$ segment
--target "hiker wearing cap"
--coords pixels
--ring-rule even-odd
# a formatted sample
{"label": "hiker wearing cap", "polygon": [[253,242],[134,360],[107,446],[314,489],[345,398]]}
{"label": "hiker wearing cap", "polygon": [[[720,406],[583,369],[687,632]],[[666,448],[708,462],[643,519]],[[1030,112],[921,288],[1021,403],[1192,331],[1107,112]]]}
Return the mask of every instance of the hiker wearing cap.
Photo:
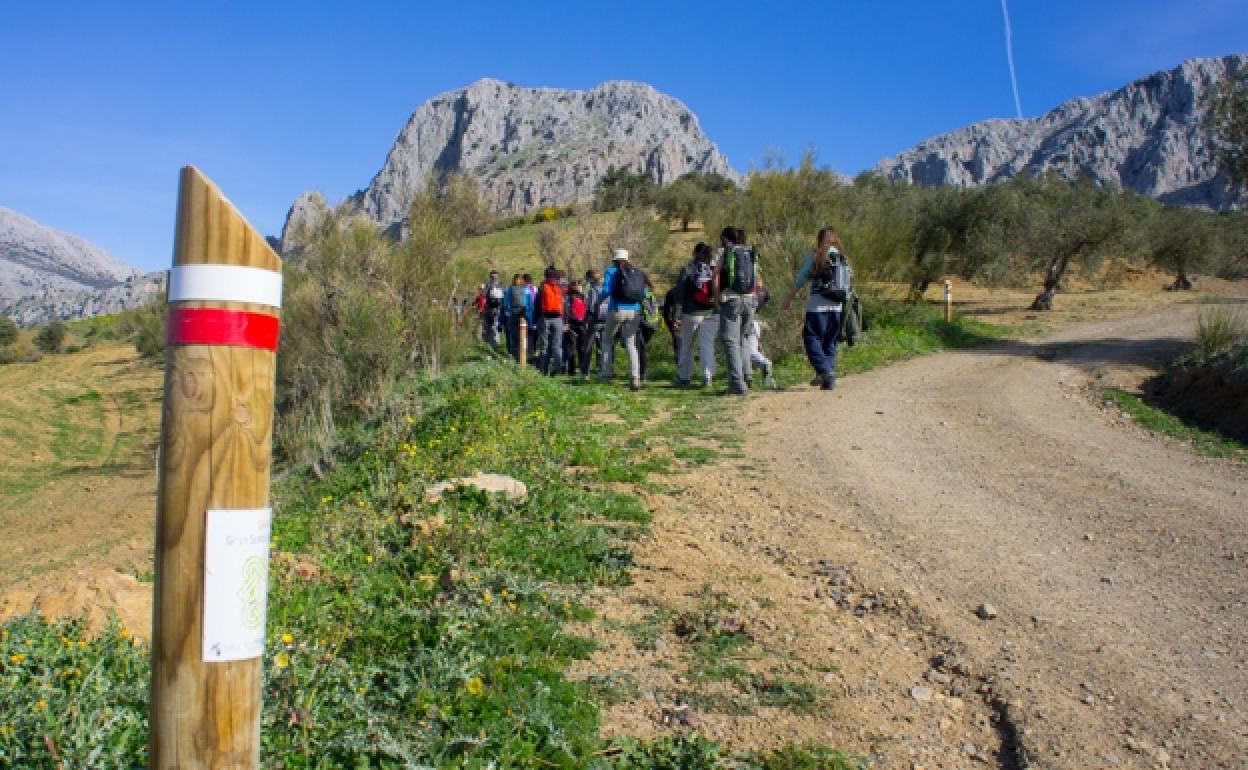
{"label": "hiker wearing cap", "polygon": [[754,320],[755,306],[754,294],[760,284],[757,268],[757,254],[746,243],[744,231],[730,226],[721,231],[721,248],[714,273],[714,288],[719,314],[719,337],[724,348],[728,380],[727,394],[744,395],[748,393],[749,365],[745,342],[746,333]]}
{"label": "hiker wearing cap", "polygon": [[641,386],[640,364],[637,347],[637,335],[639,331],[641,303],[645,295],[645,276],[639,269],[631,265],[629,252],[624,249],[615,249],[612,254],[612,264],[606,271],[602,286],[602,296],[607,298],[607,315],[601,343],[601,364],[599,374],[600,380],[607,381],[611,379],[614,368],[615,339],[618,332],[628,357],[629,389],[638,390]]}
{"label": "hiker wearing cap", "polygon": [[561,371],[563,352],[563,328],[565,301],[564,291],[561,284],[561,275],[555,267],[550,266],[545,269],[544,280],[537,292],[535,312],[539,329],[538,348],[540,352],[538,366],[540,372],[553,377]]}
{"label": "hiker wearing cap", "polygon": [[676,285],[680,299],[680,317],[678,322],[679,344],[677,356],[678,371],[675,383],[676,387],[685,387],[690,384],[693,373],[694,353],[696,340],[701,371],[701,381],[707,388],[711,385],[716,367],[715,354],[715,344],[719,323],[714,288],[715,269],[711,249],[706,243],[700,242],[694,247],[692,261],[683,268]]}
{"label": "hiker wearing cap", "polygon": [[810,296],[807,302],[802,337],[808,360],[815,371],[815,377],[810,384],[829,391],[836,387],[835,369],[837,353],[837,343],[841,327],[843,309],[852,281],[852,272],[837,233],[829,226],[818,231],[815,250],[807,256],[798,272],[793,286],[781,306],[782,310],[787,310],[796,294],[805,285],[810,284]]}

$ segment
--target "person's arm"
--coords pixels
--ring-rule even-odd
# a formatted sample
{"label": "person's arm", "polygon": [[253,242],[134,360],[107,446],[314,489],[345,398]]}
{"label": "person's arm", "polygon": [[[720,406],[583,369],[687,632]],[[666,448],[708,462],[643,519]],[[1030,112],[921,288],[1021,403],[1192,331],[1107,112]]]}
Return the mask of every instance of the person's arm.
{"label": "person's arm", "polygon": [[721,288],[720,284],[721,280],[722,264],[724,258],[723,249],[716,258],[712,260],[713,272],[711,284],[711,294],[715,306],[718,310],[721,300]]}
{"label": "person's arm", "polygon": [[813,254],[807,256],[800,269],[795,279],[794,284],[781,304],[781,310],[787,311],[789,308],[793,299],[800,290],[809,280],[813,262]]}

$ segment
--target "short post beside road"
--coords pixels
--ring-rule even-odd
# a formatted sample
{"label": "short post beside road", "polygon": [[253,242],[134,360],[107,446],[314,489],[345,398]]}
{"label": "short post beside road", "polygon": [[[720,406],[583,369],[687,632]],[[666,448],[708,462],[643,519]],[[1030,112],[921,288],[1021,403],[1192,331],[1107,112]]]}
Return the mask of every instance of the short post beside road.
{"label": "short post beside road", "polygon": [[518,323],[519,346],[518,347],[518,364],[520,368],[525,368],[527,360],[528,323],[522,316]]}
{"label": "short post beside road", "polygon": [[948,323],[952,321],[952,292],[951,281],[947,279],[944,282],[945,317],[945,321]]}
{"label": "short post beside road", "polygon": [[152,642],[150,765],[154,770],[259,767],[261,671],[265,631],[271,512],[269,494],[275,377],[281,297],[281,261],[264,239],[197,168],[185,167],[180,178],[173,265],[169,275],[166,368],[159,463]]}

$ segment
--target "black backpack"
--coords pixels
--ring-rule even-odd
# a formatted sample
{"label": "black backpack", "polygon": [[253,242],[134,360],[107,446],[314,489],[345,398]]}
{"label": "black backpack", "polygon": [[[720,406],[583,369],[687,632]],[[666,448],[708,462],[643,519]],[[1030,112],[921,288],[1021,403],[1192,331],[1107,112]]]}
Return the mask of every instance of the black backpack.
{"label": "black backpack", "polygon": [[528,289],[526,285],[522,284],[517,284],[509,287],[510,295],[510,315],[513,317],[521,316],[526,314],[526,304]]}
{"label": "black backpack", "polygon": [[618,303],[625,304],[638,304],[644,299],[646,291],[646,278],[644,273],[640,270],[627,265],[623,265],[618,269],[612,294]]}
{"label": "black backpack", "polygon": [[739,294],[748,294],[754,291],[756,284],[756,253],[746,245],[736,245],[724,251],[722,269],[722,285],[723,289]]}
{"label": "black backpack", "polygon": [[811,276],[811,288],[812,294],[816,294],[834,302],[844,302],[851,288],[848,265],[842,261],[838,253],[835,257],[830,254],[824,270],[820,274]]}

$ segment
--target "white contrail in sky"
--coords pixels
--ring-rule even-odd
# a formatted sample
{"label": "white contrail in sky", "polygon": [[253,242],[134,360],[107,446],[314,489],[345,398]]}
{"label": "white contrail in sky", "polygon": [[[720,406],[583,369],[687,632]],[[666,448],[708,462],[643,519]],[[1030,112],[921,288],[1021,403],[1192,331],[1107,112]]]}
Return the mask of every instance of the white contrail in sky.
{"label": "white contrail in sky", "polygon": [[1021,103],[1015,69],[1012,46],[1012,36],[1010,20],[1008,9],[1007,0],[1001,0],[1002,7],[1005,25],[1005,34],[1007,58],[1008,62],[1017,116],[1020,120],[1024,117],[1021,107]]}

